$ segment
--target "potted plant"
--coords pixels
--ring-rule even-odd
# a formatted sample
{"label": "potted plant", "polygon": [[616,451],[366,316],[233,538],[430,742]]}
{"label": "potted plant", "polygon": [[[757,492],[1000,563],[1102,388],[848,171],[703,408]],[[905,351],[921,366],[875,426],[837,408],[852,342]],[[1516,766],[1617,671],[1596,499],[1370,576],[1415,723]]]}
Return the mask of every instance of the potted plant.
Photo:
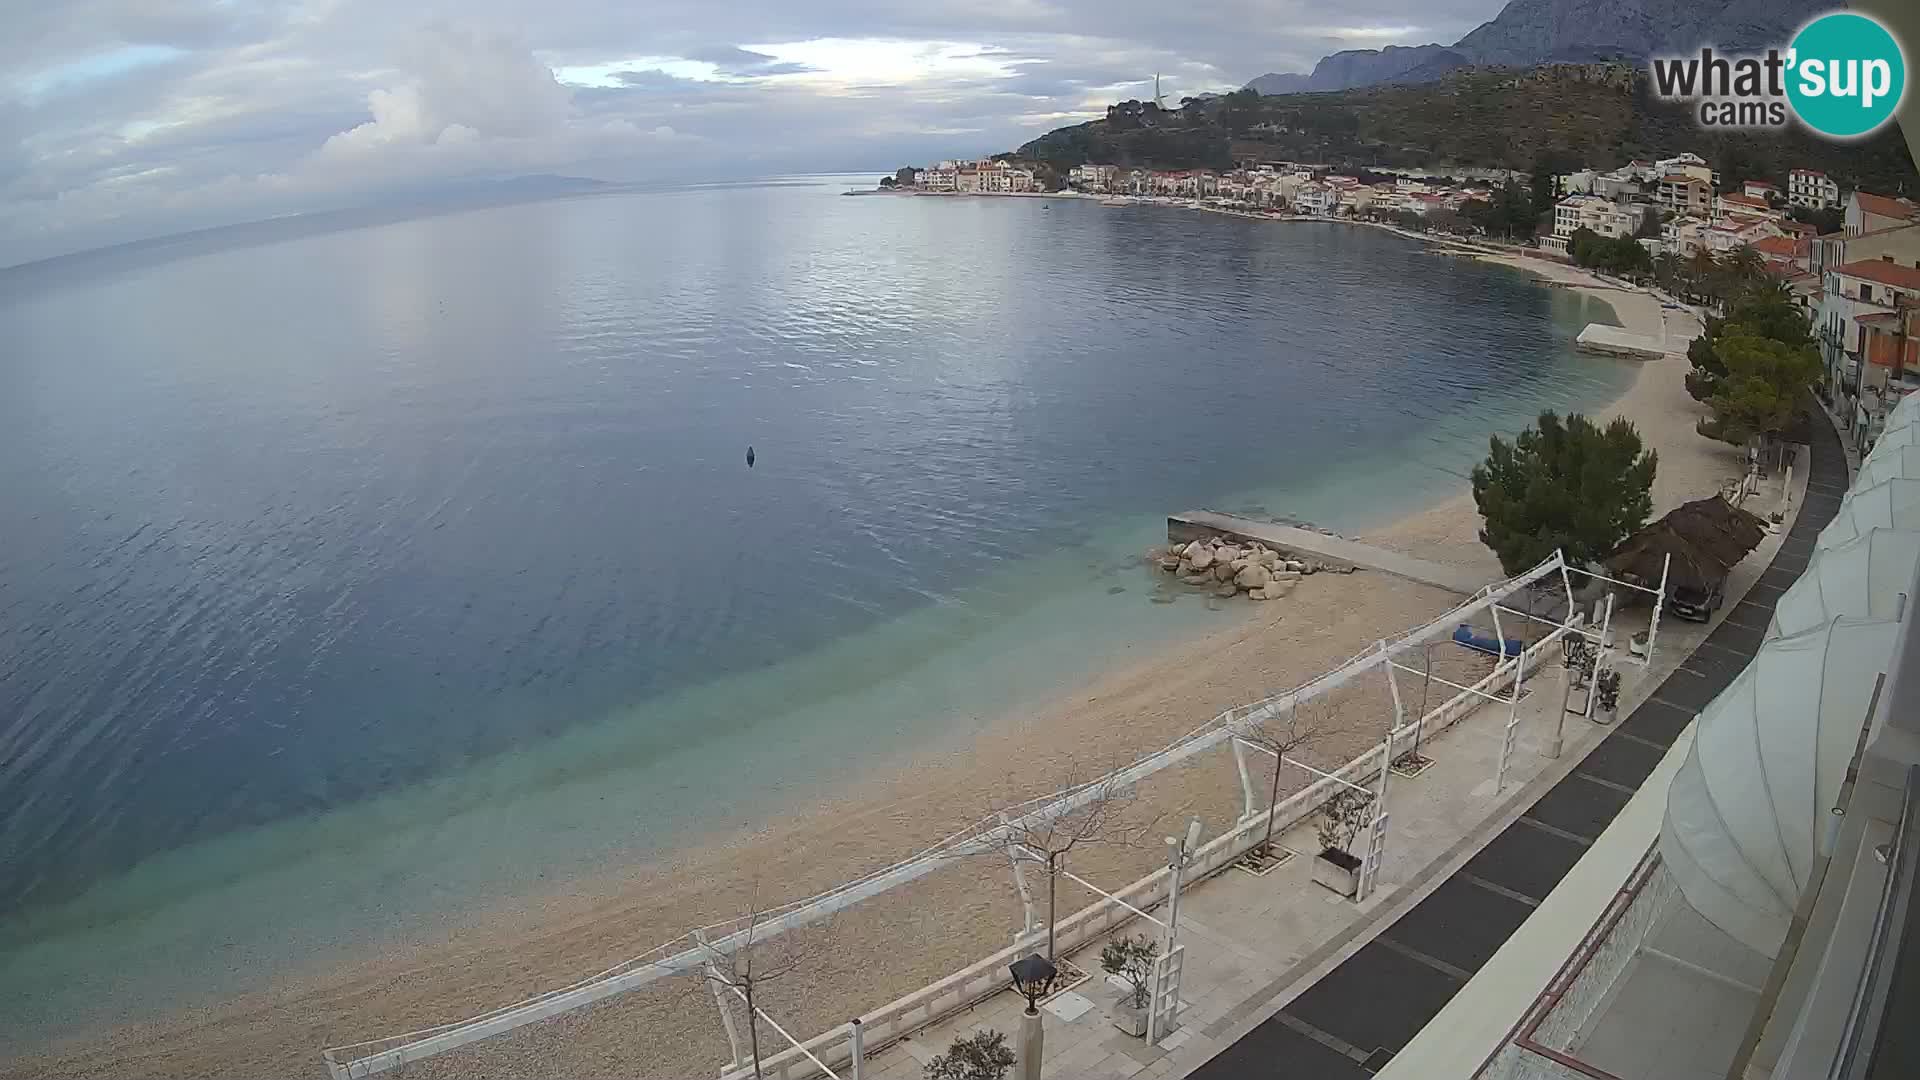
{"label": "potted plant", "polygon": [[1599,674],[1595,681],[1595,720],[1603,724],[1610,724],[1614,721],[1618,705],[1621,681],[1619,671],[1612,669],[1607,669]]}
{"label": "potted plant", "polygon": [[1357,894],[1362,860],[1350,850],[1364,824],[1372,798],[1370,794],[1344,787],[1321,806],[1316,836],[1322,848],[1314,863],[1313,880],[1343,896],[1351,898]]}
{"label": "potted plant", "polygon": [[1136,1037],[1142,1037],[1146,1034],[1153,968],[1159,953],[1159,943],[1144,935],[1111,939],[1102,949],[1100,961],[1103,970],[1124,980],[1129,987],[1116,1004],[1114,1022],[1116,1027]]}
{"label": "potted plant", "polygon": [[1006,1035],[996,1030],[984,1029],[970,1035],[955,1038],[945,1054],[934,1057],[924,1068],[925,1080],[1003,1080],[1016,1059],[1013,1050],[1006,1045]]}

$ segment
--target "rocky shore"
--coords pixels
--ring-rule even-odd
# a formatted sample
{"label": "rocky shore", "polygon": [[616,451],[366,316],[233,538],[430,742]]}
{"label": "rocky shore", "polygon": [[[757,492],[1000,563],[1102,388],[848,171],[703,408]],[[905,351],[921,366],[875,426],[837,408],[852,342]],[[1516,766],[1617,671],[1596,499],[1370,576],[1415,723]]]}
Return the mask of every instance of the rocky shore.
{"label": "rocky shore", "polygon": [[1257,541],[1240,544],[1221,538],[1211,538],[1155,550],[1151,557],[1164,572],[1177,575],[1182,583],[1198,588],[1208,589],[1221,598],[1230,598],[1244,592],[1254,600],[1276,600],[1286,597],[1300,578],[1325,570],[1351,573],[1352,567],[1332,567],[1288,556]]}

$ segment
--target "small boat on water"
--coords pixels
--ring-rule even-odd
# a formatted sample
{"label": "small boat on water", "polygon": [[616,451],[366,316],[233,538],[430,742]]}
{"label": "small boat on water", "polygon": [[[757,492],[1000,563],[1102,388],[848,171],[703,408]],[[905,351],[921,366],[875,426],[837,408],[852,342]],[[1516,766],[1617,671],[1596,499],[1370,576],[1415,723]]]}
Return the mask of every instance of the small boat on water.
{"label": "small boat on water", "polygon": [[1131,205],[1128,200],[1114,198],[1106,199],[1100,201],[1099,206],[1120,207]]}

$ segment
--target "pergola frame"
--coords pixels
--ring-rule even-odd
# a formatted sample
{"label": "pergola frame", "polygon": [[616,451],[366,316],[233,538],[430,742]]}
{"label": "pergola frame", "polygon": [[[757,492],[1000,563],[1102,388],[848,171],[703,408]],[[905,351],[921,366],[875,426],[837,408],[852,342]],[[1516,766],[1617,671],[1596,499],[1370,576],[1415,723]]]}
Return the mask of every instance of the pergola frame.
{"label": "pergola frame", "polygon": [[[905,860],[822,893],[772,910],[750,932],[765,938],[796,928],[919,879],[962,857],[1005,850],[1011,821],[1045,820],[1079,810],[1115,784],[1130,784],[1233,740],[1240,731],[1339,688],[1399,653],[1440,637],[1461,621],[1554,574],[1567,578],[1564,559],[1558,552],[1520,575],[1485,586],[1464,602],[1435,618],[1360,654],[1290,691],[1224,712],[1179,740],[1124,767],[1073,788],[1010,808],[1007,819],[984,820]],[[575,982],[466,1019],[366,1041],[326,1048],[321,1055],[334,1080],[366,1077],[516,1029],[676,975],[700,972],[713,947],[723,950],[740,945],[750,933],[731,920],[702,929],[718,934],[710,944],[696,941],[690,933]],[[1384,820],[1377,817],[1370,848],[1384,840]],[[1383,744],[1382,770],[1389,768],[1392,737]]]}

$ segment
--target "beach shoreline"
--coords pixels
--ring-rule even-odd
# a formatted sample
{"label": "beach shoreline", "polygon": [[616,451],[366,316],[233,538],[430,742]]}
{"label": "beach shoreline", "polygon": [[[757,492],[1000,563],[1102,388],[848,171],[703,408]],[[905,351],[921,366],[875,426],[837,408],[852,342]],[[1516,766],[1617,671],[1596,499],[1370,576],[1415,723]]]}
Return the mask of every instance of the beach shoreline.
{"label": "beach shoreline", "polygon": [[[893,861],[1004,804],[1046,792],[1067,775],[1110,767],[1171,741],[1227,708],[1304,681],[1373,641],[1443,611],[1457,599],[1439,590],[1377,575],[1308,577],[1290,600],[1247,606],[1204,635],[1130,653],[978,728],[955,732],[872,770],[870,780],[814,796],[758,828],[704,836],[655,861],[622,867],[449,922],[433,939],[303,974],[220,1005],[67,1043],[50,1055],[0,1063],[0,1075],[317,1075],[319,1048],[457,1019],[578,978],[699,925],[823,889]],[[1005,944],[1020,909],[1005,867],[971,861],[856,909],[840,928],[867,946],[773,990],[771,1006],[800,1037],[925,983]],[[643,991],[403,1070],[400,1075],[455,1073],[705,1075],[725,1056],[725,1042],[706,996]],[[1697,447],[1683,387],[1684,362],[1671,357],[1642,365],[1605,414],[1632,418],[1662,458],[1655,513],[1717,481],[1713,456]],[[1368,540],[1498,575],[1498,566],[1477,539],[1478,516],[1463,480],[1434,504],[1362,534]],[[1196,813],[1216,829],[1237,812],[1239,790],[1229,759],[1217,755],[1154,780],[1153,801],[1174,818]],[[1672,330],[1658,301],[1549,262],[1475,253],[1602,298],[1637,333]],[[1091,854],[1081,866],[1103,878],[1126,881],[1158,853]],[[1351,724],[1315,752],[1331,765],[1378,737]],[[883,971],[859,961],[877,955],[894,959]]]}

